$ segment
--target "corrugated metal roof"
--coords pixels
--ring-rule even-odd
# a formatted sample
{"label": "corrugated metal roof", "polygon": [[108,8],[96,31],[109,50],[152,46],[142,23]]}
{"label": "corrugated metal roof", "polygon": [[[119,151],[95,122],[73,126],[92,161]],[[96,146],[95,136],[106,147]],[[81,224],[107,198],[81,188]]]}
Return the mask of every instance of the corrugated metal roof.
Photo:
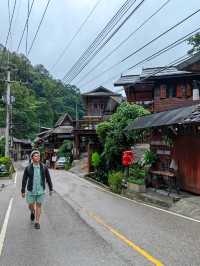
{"label": "corrugated metal roof", "polygon": [[187,74],[191,72],[178,70],[176,67],[155,67],[153,68],[145,68],[143,69],[141,74],[140,77],[143,78],[150,76],[161,77],[159,76],[174,75]]}
{"label": "corrugated metal roof", "polygon": [[181,70],[182,70],[188,67],[193,64],[198,63],[200,63],[200,51],[196,53],[192,56],[192,57],[187,60],[186,60],[178,65],[177,66],[178,69]]}
{"label": "corrugated metal roof", "polygon": [[140,76],[138,75],[129,75],[125,76],[121,76],[120,79],[115,82],[114,81],[114,86],[120,86],[129,85],[135,83],[140,80]]}
{"label": "corrugated metal roof", "polygon": [[127,126],[126,130],[140,129],[157,127],[169,125],[180,124],[193,123],[197,122],[200,123],[200,105],[192,105],[194,106],[184,107],[168,111],[156,113],[139,118],[135,121],[131,123]]}
{"label": "corrugated metal roof", "polygon": [[149,77],[149,78],[156,77],[172,76],[175,75],[179,76],[187,74],[192,74],[192,72],[178,70],[177,67],[168,67],[162,66],[164,67],[143,68],[141,75],[133,75],[121,76],[119,80],[117,80],[114,84],[114,86],[118,86],[133,85],[137,83],[146,82],[148,81],[143,81],[143,79]]}
{"label": "corrugated metal roof", "polygon": [[71,126],[59,126],[61,127],[57,127],[52,130],[52,134],[67,134],[72,133],[73,129],[73,127]]}
{"label": "corrugated metal roof", "polygon": [[32,145],[32,144],[31,140],[19,139],[18,139],[14,137],[13,138],[13,142],[15,143],[19,143],[28,145]]}
{"label": "corrugated metal roof", "polygon": [[101,86],[93,90],[82,94],[83,97],[88,96],[118,96],[121,94],[117,94],[112,91],[108,89],[103,87],[104,86]]}
{"label": "corrugated metal roof", "polygon": [[55,127],[62,126],[62,124],[67,117],[68,119],[72,124],[72,119],[70,115],[67,113],[66,113],[62,115],[58,120],[55,125]]}

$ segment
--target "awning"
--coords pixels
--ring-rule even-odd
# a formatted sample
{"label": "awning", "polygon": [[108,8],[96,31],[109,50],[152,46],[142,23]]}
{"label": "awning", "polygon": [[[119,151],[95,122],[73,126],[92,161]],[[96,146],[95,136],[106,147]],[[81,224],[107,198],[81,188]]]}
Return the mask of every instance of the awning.
{"label": "awning", "polygon": [[200,105],[194,105],[192,106],[179,108],[173,110],[156,113],[142,117],[139,118],[133,122],[129,124],[126,128],[126,130],[142,129],[149,128],[165,126],[173,125],[177,124],[196,123],[200,123]]}

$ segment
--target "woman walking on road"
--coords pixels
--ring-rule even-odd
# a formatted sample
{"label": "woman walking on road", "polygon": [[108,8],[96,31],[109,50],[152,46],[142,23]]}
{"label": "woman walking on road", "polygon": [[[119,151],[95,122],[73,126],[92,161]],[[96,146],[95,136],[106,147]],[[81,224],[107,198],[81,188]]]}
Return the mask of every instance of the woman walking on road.
{"label": "woman walking on road", "polygon": [[[47,167],[40,162],[40,153],[38,150],[34,150],[31,154],[32,163],[31,163],[25,168],[22,181],[22,186],[21,190],[22,196],[24,199],[26,194],[26,199],[31,213],[30,217],[31,221],[35,221],[35,227],[36,229],[40,229],[40,223],[41,207],[44,199],[45,193],[45,185],[46,181],[49,187],[49,194],[52,195],[53,187],[50,175]],[[26,185],[27,187],[27,193],[25,193],[26,189]]]}

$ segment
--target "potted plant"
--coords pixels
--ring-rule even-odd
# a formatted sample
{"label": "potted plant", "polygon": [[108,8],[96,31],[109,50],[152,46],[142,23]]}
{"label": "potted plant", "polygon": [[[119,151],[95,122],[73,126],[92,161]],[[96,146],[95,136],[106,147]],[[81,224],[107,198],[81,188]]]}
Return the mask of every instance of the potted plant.
{"label": "potted plant", "polygon": [[131,168],[130,166],[129,173],[130,175],[128,179],[128,188],[127,186],[128,191],[139,192],[145,192],[146,190],[145,181],[146,171],[144,167],[141,163],[142,162],[136,162]]}

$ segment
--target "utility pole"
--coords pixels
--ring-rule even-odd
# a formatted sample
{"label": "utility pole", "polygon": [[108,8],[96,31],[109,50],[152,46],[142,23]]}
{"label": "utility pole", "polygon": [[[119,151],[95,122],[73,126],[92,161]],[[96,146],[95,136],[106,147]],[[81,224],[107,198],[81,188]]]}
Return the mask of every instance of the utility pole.
{"label": "utility pole", "polygon": [[8,67],[7,74],[7,83],[6,100],[6,123],[5,140],[5,156],[8,157],[9,157],[9,150],[10,134],[10,70]]}
{"label": "utility pole", "polygon": [[76,101],[76,129],[78,126],[78,105]]}

